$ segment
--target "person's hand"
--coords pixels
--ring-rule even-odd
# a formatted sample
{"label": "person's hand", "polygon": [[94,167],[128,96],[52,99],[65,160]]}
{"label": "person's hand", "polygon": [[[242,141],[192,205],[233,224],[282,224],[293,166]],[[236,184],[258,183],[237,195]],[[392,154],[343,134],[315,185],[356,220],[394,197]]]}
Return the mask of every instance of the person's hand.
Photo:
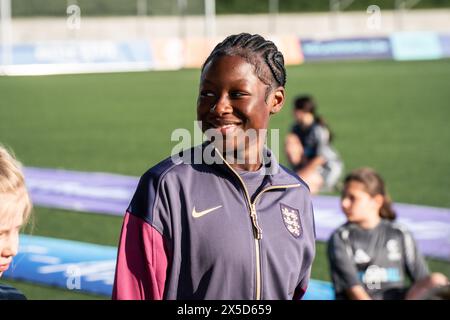
{"label": "person's hand", "polygon": [[285,143],[285,150],[287,158],[290,164],[294,166],[298,166],[300,164],[303,154],[303,147],[300,140],[299,141],[298,137],[294,134],[291,133],[286,136]]}

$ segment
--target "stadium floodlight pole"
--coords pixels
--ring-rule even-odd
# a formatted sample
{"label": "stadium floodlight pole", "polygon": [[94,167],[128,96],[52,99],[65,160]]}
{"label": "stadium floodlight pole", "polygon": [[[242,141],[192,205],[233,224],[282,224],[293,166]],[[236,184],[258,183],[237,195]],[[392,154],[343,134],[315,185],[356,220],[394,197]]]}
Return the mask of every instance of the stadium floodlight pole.
{"label": "stadium floodlight pole", "polygon": [[338,33],[340,33],[339,19],[340,13],[343,9],[344,10],[351,5],[354,1],[355,0],[330,0],[330,11],[332,12],[332,16],[330,20],[330,31],[335,31]]}
{"label": "stadium floodlight pole", "polygon": [[206,37],[210,39],[215,37],[216,33],[216,20],[215,22],[216,11],[215,0],[206,0],[204,1],[205,7],[205,33]]}
{"label": "stadium floodlight pole", "polygon": [[142,17],[147,15],[147,0],[137,0],[137,12],[138,16]]}
{"label": "stadium floodlight pole", "polygon": [[269,12],[270,16],[269,23],[269,34],[276,34],[277,30],[277,17],[279,9],[279,0],[269,0]]}
{"label": "stadium floodlight pole", "polygon": [[137,0],[136,7],[137,5],[137,15],[138,17],[137,22],[138,20],[137,27],[137,34],[139,37],[141,34],[144,39],[145,35],[145,19],[147,15],[148,10],[147,9],[147,0]]}
{"label": "stadium floodlight pole", "polygon": [[330,0],[330,10],[331,14],[329,20],[329,26],[330,32],[337,32],[338,28],[338,20],[339,4],[339,0]]}
{"label": "stadium floodlight pole", "polygon": [[186,38],[186,16],[187,4],[187,0],[177,0],[177,4],[179,16],[180,16],[179,23],[179,38],[183,40]]}
{"label": "stadium floodlight pole", "polygon": [[12,35],[11,12],[11,0],[0,0],[0,17],[1,25],[0,23],[1,29],[1,39],[0,43],[2,48],[1,55],[1,65],[4,67],[12,64]]}
{"label": "stadium floodlight pole", "polygon": [[395,23],[397,30],[403,30],[404,26],[404,20],[405,12],[418,4],[421,0],[395,0]]}

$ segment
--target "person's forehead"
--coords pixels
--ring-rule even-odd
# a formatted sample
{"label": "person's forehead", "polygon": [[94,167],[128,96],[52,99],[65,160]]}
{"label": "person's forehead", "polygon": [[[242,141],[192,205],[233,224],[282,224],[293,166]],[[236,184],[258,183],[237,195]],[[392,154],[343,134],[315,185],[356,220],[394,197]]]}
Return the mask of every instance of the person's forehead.
{"label": "person's forehead", "polygon": [[348,192],[351,191],[356,193],[360,193],[362,192],[367,193],[365,189],[366,189],[364,184],[362,182],[356,181],[350,181],[350,182],[346,184],[345,190]]}
{"label": "person's forehead", "polygon": [[21,226],[23,223],[23,214],[22,214],[18,212],[11,212],[6,214],[4,213],[0,213],[0,231],[2,231],[12,229]]}
{"label": "person's forehead", "polygon": [[[245,85],[249,83],[250,82],[248,78],[249,77],[243,77],[239,78],[234,78],[232,79],[233,83],[240,85]],[[212,77],[210,80],[208,77],[205,77],[202,82],[205,84],[215,84],[217,79],[217,78]]]}
{"label": "person's forehead", "polygon": [[245,73],[249,74],[254,75],[255,67],[252,63],[248,62],[245,58],[235,55],[225,55],[213,58],[205,67],[203,71],[203,75],[207,75],[209,72],[214,71],[221,67],[225,69],[229,74],[236,73]]}

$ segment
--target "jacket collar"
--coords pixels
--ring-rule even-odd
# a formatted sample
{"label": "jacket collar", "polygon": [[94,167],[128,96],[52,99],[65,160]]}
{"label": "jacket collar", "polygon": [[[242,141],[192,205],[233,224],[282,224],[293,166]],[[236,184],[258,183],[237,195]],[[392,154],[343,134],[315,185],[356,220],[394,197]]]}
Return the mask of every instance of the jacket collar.
{"label": "jacket collar", "polygon": [[[268,148],[264,146],[263,153],[263,160],[264,172],[266,176],[266,184],[272,186],[279,186],[301,184],[307,185],[297,176],[297,174],[279,164],[274,153]],[[231,169],[229,165],[217,149],[213,145],[211,142],[208,141],[199,146],[203,152],[211,155],[211,157],[217,160],[219,159],[222,161],[213,161],[213,162],[202,159],[204,165],[213,166],[223,172],[231,173]],[[237,174],[234,170],[233,174]]]}

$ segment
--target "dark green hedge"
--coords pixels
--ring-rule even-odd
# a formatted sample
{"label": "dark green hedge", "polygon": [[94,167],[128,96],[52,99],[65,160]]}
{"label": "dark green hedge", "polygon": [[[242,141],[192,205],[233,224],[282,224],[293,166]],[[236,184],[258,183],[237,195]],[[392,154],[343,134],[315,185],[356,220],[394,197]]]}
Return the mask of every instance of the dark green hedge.
{"label": "dark green hedge", "polygon": [[[67,0],[12,0],[12,6],[13,16],[62,16],[66,15]],[[82,15],[97,15],[101,16],[108,15],[136,15],[137,9],[136,0],[79,0],[71,2],[75,2],[80,6]],[[256,13],[266,13],[269,9],[269,0],[216,0],[216,10],[218,14],[224,14],[243,13],[247,14]],[[329,0],[279,0],[279,8],[280,12],[304,12],[329,11]],[[177,6],[177,0],[146,0],[148,5],[148,14],[153,15],[169,15],[178,13]],[[376,4],[382,9],[394,9],[395,4],[395,0],[355,0],[346,10],[365,10],[370,5]],[[450,7],[450,0],[422,0],[413,8],[439,8]],[[188,4],[187,14],[201,14],[204,0],[186,0]]]}
{"label": "dark green hedge", "polygon": [[[269,9],[268,1],[262,0],[244,1],[246,0],[217,0],[216,3],[218,13],[232,13],[237,12],[254,13],[267,12]],[[330,0],[279,0],[279,8],[280,12],[305,12],[330,11]],[[361,10],[365,11],[369,5],[377,5],[382,9],[395,9],[395,0],[356,0],[344,10],[348,11]],[[422,0],[413,8],[439,8],[450,7],[450,0]]]}

